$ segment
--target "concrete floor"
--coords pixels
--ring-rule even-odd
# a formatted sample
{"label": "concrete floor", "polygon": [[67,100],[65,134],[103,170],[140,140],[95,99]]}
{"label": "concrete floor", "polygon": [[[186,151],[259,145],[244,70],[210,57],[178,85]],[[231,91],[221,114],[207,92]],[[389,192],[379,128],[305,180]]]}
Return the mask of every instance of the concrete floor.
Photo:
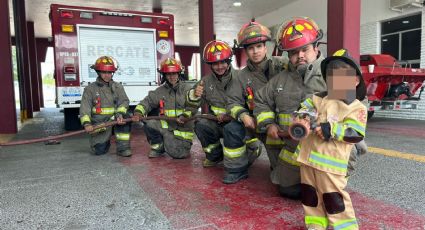
{"label": "concrete floor", "polygon": [[[303,211],[300,203],[279,197],[277,190],[269,181],[268,159],[264,155],[250,168],[250,178],[234,185],[225,185],[221,183],[222,167],[204,169],[201,163],[204,156],[198,141],[193,145],[190,158],[182,160],[174,160],[168,157],[148,160],[147,155],[149,149],[140,125],[133,126],[132,143],[134,155],[130,158],[123,158],[114,154],[114,144],[109,154],[102,156],[89,155],[88,141],[85,135],[68,138],[55,145],[34,144],[0,148],[0,229],[269,229],[303,229]],[[424,162],[402,159],[370,153],[361,158],[355,175],[350,177],[348,189],[351,195],[361,229],[425,229],[425,183],[423,179],[425,172]],[[373,119],[369,122],[367,142],[370,146],[415,154],[424,157],[425,122],[384,119]],[[63,133],[63,118],[58,109],[45,109],[33,119],[25,124],[14,140],[28,139]]]}

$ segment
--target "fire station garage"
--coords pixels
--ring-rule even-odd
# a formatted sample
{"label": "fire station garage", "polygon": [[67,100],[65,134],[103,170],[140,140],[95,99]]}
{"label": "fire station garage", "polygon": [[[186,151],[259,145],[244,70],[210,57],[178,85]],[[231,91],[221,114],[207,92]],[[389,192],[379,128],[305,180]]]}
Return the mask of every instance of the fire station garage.
{"label": "fire station garage", "polygon": [[[170,1],[132,0],[119,2],[110,0],[1,0],[0,5],[0,22],[1,26],[0,47],[2,51],[0,97],[0,229],[425,229],[425,100],[423,95],[425,76],[425,11],[423,0],[191,0]],[[245,101],[237,108],[227,109],[229,121],[215,112],[221,109],[207,103],[198,104],[193,112],[177,109],[178,103],[188,107],[197,97],[199,86],[206,93],[217,90],[202,76],[219,76],[219,65],[226,65],[225,74],[257,67],[267,75],[273,71],[255,64],[256,47],[264,43],[265,60],[280,60],[277,65],[283,71],[271,77],[294,71],[301,77],[313,68],[308,59],[303,73],[293,69],[292,56],[308,52],[308,44],[318,51],[312,59],[319,60],[319,56],[341,58],[341,48],[349,51],[349,59],[362,75],[366,92],[363,108],[364,122],[361,130],[352,121],[339,124],[332,115],[317,123],[321,130],[307,135],[323,136],[326,143],[340,142],[351,151],[350,159],[343,160],[311,150],[311,164],[299,161],[304,144],[289,157],[296,169],[278,172],[283,181],[301,170],[299,197],[291,199],[282,194],[281,186],[272,179],[277,168],[272,163],[268,139],[269,127],[260,131],[261,116],[254,117],[259,89],[250,94],[248,87],[240,89]],[[251,139],[260,144],[252,150],[256,158],[242,167],[245,173],[229,183],[225,176],[233,173],[228,166],[240,154],[228,144],[238,131],[227,126],[235,123],[243,127],[243,154],[250,154]],[[345,168],[338,176],[344,185],[339,192],[332,192],[329,184],[318,190],[307,184],[304,169],[316,164],[318,175],[336,175],[322,170],[324,166]],[[197,129],[183,130],[187,123],[199,125],[202,119],[221,127],[223,134],[216,142],[206,146]],[[291,113],[288,126],[282,125],[278,108],[270,118],[278,122],[279,160],[288,155],[286,139],[294,138]],[[284,37],[290,35],[288,42],[307,38],[307,31],[314,31],[316,37],[304,45],[287,50]],[[353,138],[344,139],[351,132],[360,133],[366,145],[354,145]],[[182,157],[176,157],[170,152],[178,150],[180,141],[191,150]],[[175,95],[163,94],[153,97],[155,93],[168,86]],[[221,155],[220,159],[212,162],[208,155],[217,149]],[[180,100],[176,84],[188,86]],[[320,118],[321,113],[309,113],[310,123]],[[244,121],[249,116],[255,124],[252,130]],[[341,213],[351,213],[354,208],[355,218],[341,217]],[[232,74],[231,84],[245,76]],[[319,93],[304,102],[316,103]],[[214,53],[216,62],[209,61],[207,53]],[[232,116],[245,105],[247,112]],[[170,111],[168,97],[172,97],[174,110]],[[342,192],[352,199],[350,204],[341,196]],[[104,97],[105,87],[113,93]],[[220,40],[212,49],[210,45],[213,40]],[[85,115],[83,111],[86,102],[90,104]],[[229,103],[229,93],[221,97]],[[154,122],[160,131],[152,132]],[[227,59],[219,59],[225,54],[231,54]],[[319,63],[317,77],[322,77]],[[321,214],[311,214],[312,207]],[[255,109],[249,103],[255,98]],[[94,97],[86,100],[91,90]],[[152,102],[155,106],[147,106],[146,101]]]}

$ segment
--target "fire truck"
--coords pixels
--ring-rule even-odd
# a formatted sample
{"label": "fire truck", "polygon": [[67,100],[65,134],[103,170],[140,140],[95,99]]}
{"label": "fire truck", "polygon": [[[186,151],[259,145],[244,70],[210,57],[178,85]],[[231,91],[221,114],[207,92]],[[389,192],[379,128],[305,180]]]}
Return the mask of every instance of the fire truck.
{"label": "fire truck", "polygon": [[50,16],[54,48],[54,59],[55,69],[54,74],[56,85],[56,106],[63,109],[66,130],[73,130],[81,128],[78,116],[80,104],[84,87],[96,80],[97,74],[90,67],[98,57],[105,55],[114,57],[120,65],[114,76],[114,80],[122,84],[130,100],[130,105],[135,105],[147,95],[149,91],[155,89],[159,83],[159,77],[157,73],[157,66],[163,60],[174,55],[174,16],[169,14],[116,10],[52,4],[50,10]]}
{"label": "fire truck", "polygon": [[[367,94],[369,102],[369,107],[368,116],[370,119],[373,115],[375,110],[389,110],[412,109],[417,109],[418,102],[424,89],[423,83],[425,80],[425,69],[405,67],[401,66],[394,57],[386,54],[369,54],[360,56],[360,63],[363,75],[367,88]],[[415,96],[418,90],[420,90],[418,96]]]}

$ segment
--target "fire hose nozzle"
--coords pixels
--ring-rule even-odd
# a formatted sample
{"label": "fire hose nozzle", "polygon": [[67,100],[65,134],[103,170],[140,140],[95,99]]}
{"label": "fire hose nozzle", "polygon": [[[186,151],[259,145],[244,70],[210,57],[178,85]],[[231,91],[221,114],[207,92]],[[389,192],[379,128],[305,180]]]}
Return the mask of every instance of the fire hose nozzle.
{"label": "fire hose nozzle", "polygon": [[300,120],[294,122],[290,125],[289,130],[289,134],[291,138],[298,141],[306,137],[310,134],[310,131],[314,129],[316,126],[317,113],[310,111],[296,111],[292,114],[294,118],[299,118]]}

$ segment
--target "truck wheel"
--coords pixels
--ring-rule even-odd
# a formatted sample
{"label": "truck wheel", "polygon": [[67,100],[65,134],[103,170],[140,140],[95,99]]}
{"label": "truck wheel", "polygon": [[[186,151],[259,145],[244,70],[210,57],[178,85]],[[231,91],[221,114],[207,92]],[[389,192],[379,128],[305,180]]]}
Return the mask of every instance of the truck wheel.
{"label": "truck wheel", "polygon": [[78,130],[82,128],[78,115],[79,115],[79,108],[65,108],[64,111],[64,118],[65,130],[69,130],[70,131],[74,130]]}
{"label": "truck wheel", "polygon": [[374,114],[375,111],[368,111],[368,120],[372,118]]}

